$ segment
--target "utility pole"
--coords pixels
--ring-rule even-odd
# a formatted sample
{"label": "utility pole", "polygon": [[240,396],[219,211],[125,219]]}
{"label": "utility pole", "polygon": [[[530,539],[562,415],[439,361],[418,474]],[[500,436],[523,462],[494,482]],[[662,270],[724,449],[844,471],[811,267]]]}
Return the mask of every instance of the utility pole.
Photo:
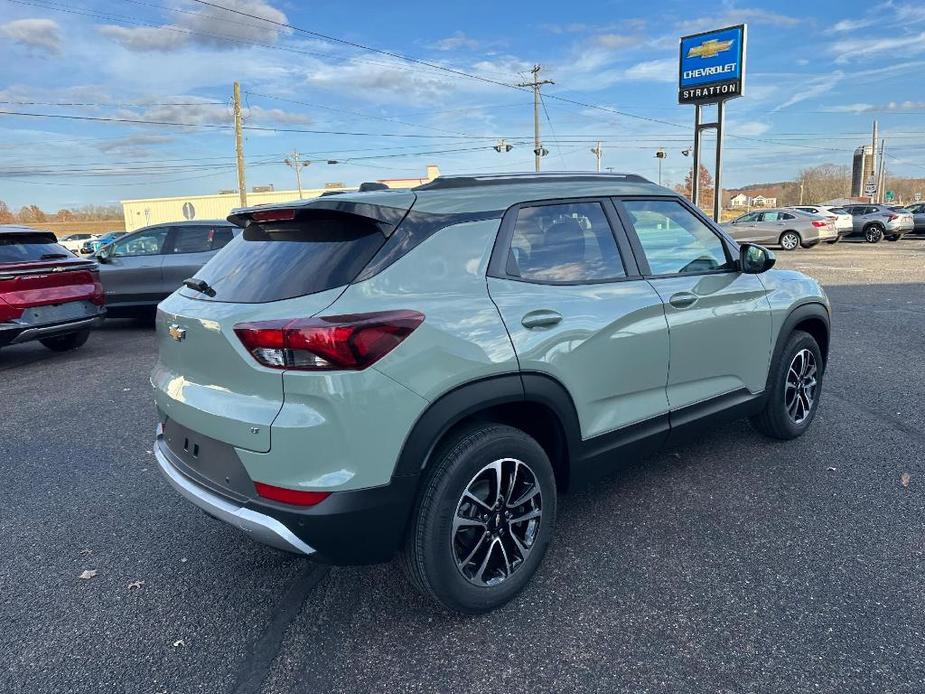
{"label": "utility pole", "polygon": [[[877,166],[877,150],[878,128],[878,124],[876,120],[874,120],[873,125],[871,145],[871,150],[870,171],[869,176],[865,182],[876,182]],[[875,194],[870,197],[870,202],[872,203],[876,202]]]}
{"label": "utility pole", "polygon": [[238,182],[240,203],[242,207],[247,207],[247,198],[244,157],[243,145],[242,122],[240,91],[240,85],[236,80],[233,84],[233,107],[235,132],[236,158]]}
{"label": "utility pole", "polygon": [[540,173],[541,167],[541,157],[548,153],[548,150],[542,147],[540,140],[540,121],[539,117],[540,101],[540,90],[542,85],[547,84],[555,84],[550,80],[539,80],[538,75],[542,68],[540,65],[534,65],[531,71],[533,78],[532,82],[518,84],[517,87],[532,87],[534,96],[534,135],[535,171]]}
{"label": "utility pole", "polygon": [[601,173],[602,150],[601,141],[597,141],[596,146],[590,150],[592,154],[594,154],[596,158],[596,169],[597,173]]}
{"label": "utility pole", "polygon": [[879,164],[877,202],[882,204],[885,200],[884,180],[885,172],[885,139],[882,139],[881,142]]}
{"label": "utility pole", "polygon": [[293,150],[285,160],[284,158],[284,163],[291,167],[295,170],[299,197],[300,200],[303,199],[303,194],[301,180],[301,168],[309,166],[312,161],[305,161],[301,160],[301,155],[297,150]]}
{"label": "utility pole", "polygon": [[799,204],[802,205],[804,200],[804,178],[801,178],[800,183],[800,187]]}

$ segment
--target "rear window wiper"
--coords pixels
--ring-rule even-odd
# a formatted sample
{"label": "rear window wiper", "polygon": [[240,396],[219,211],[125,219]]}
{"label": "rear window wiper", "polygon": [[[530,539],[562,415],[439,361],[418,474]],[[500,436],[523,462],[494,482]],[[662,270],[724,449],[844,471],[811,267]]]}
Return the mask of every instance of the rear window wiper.
{"label": "rear window wiper", "polygon": [[183,285],[193,290],[208,295],[206,296],[214,297],[216,293],[205,280],[194,278],[188,278],[183,281]]}
{"label": "rear window wiper", "polygon": [[40,255],[41,260],[61,258],[66,258],[71,257],[67,254],[61,253],[48,253]]}

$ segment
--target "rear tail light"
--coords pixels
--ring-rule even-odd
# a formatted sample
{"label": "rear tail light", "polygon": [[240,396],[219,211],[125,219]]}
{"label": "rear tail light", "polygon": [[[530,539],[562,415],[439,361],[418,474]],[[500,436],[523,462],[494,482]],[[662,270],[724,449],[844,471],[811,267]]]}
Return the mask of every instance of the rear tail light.
{"label": "rear tail light", "polygon": [[304,506],[312,506],[316,505],[331,495],[331,492],[305,491],[279,487],[259,482],[254,482],[255,488],[259,496],[271,500],[293,505]]}
{"label": "rear tail light", "polygon": [[392,311],[301,319],[264,321],[238,324],[234,328],[235,333],[254,358],[261,364],[271,368],[316,371],[345,370],[362,370],[379,360],[395,348],[424,321],[424,314],[409,310]]}
{"label": "rear tail light", "polygon": [[24,312],[24,309],[11,306],[0,297],[0,322],[4,322],[16,320],[20,318]]}
{"label": "rear tail light", "polygon": [[814,220],[811,222],[814,227],[818,227],[819,228],[828,226],[829,222],[820,220]]}
{"label": "rear tail light", "polygon": [[891,222],[894,221],[899,218],[899,215],[894,214],[890,214],[889,216],[888,214],[887,220]]}
{"label": "rear tail light", "polygon": [[294,220],[296,211],[293,209],[284,209],[280,210],[273,210],[261,211],[253,213],[252,218],[253,220],[258,222],[277,221],[289,221]]}

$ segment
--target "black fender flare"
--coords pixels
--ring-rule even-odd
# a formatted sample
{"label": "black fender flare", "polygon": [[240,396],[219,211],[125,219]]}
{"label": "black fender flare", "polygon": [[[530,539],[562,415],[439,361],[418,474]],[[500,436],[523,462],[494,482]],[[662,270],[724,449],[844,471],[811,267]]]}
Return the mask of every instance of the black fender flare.
{"label": "black fender flare", "polygon": [[773,366],[777,363],[784,348],[788,337],[798,325],[808,319],[821,321],[825,325],[826,344],[819,346],[823,353],[824,362],[828,361],[828,346],[831,322],[829,313],[824,304],[816,302],[810,302],[798,306],[791,310],[777,334],[769,365],[769,380],[773,371]]}
{"label": "black fender flare", "polygon": [[460,385],[432,402],[419,417],[406,438],[396,463],[393,476],[418,475],[425,467],[435,446],[450,429],[466,418],[495,406],[517,402],[533,402],[549,408],[557,417],[562,427],[569,455],[576,452],[581,440],[580,427],[576,408],[567,390],[559,381],[545,374],[526,372],[516,372],[487,377]]}

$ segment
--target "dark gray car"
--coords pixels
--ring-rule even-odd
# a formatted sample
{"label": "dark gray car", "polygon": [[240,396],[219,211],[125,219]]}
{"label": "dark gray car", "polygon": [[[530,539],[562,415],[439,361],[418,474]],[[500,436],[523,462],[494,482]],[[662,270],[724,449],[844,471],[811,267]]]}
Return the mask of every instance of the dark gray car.
{"label": "dark gray car", "polygon": [[191,277],[242,230],[223,220],[207,220],[192,222],[176,222],[145,227],[121,238],[100,250],[97,256],[100,263],[100,274],[107,298],[107,316],[139,315],[154,309],[158,303],[180,286],[184,280]]}
{"label": "dark gray car", "polygon": [[905,210],[913,214],[914,233],[921,234],[925,233],[925,202],[908,205]]}

